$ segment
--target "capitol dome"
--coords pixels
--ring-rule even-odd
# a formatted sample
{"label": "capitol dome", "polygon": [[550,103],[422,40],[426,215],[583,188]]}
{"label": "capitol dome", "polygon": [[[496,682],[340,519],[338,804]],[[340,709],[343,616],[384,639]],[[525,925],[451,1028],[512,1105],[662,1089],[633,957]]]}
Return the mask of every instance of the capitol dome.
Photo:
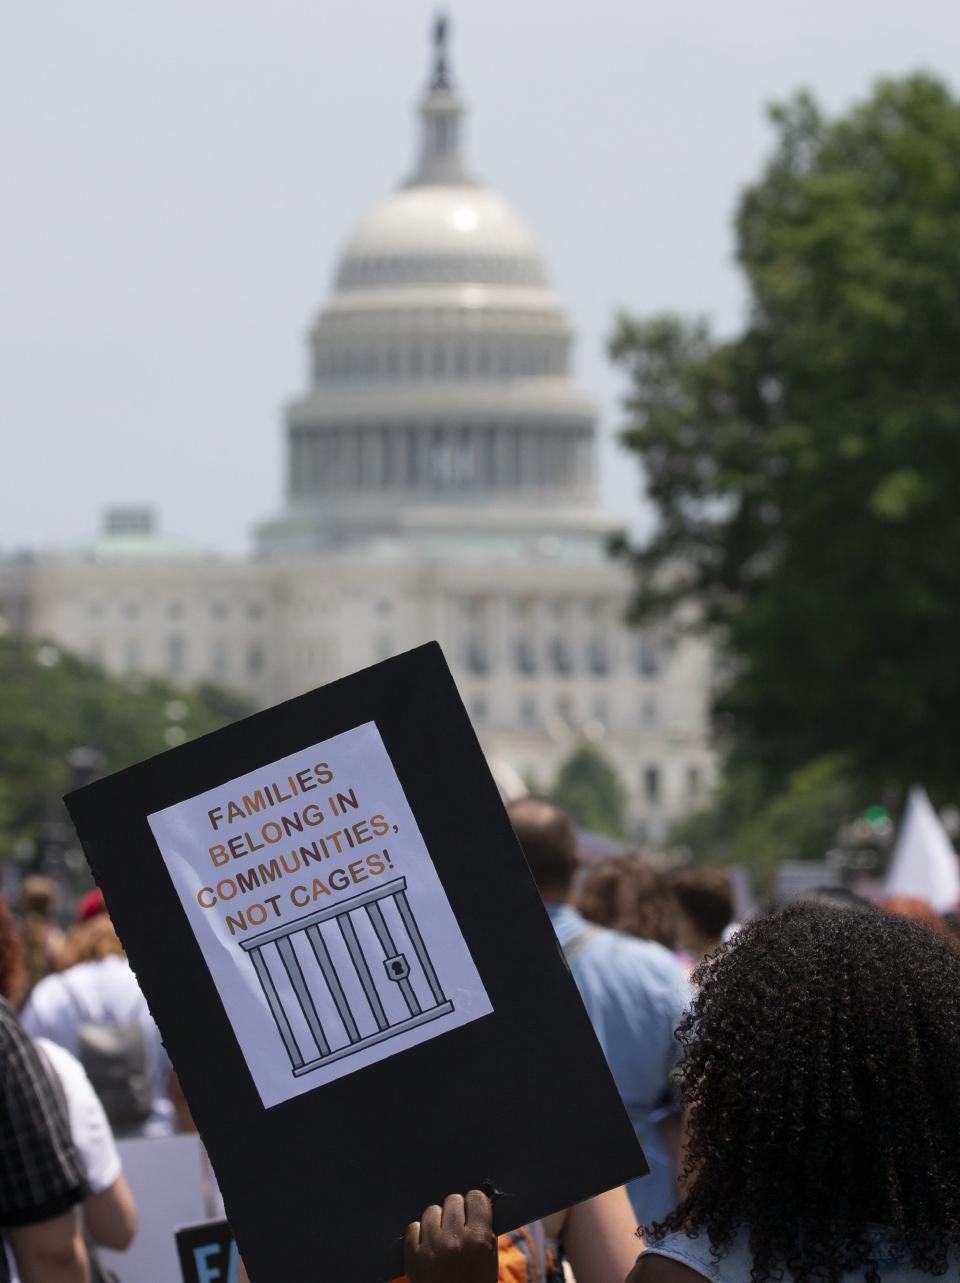
{"label": "capitol dome", "polygon": [[310,330],[312,386],[287,411],[287,495],[285,516],[261,529],[261,550],[269,554],[303,552],[400,533],[444,513],[460,524],[486,511],[502,532],[511,522],[552,534],[565,525],[594,526],[594,413],[572,382],[569,363],[572,334],[531,231],[506,201],[470,176],[462,152],[463,105],[451,85],[447,66],[445,25],[440,23],[430,85],[421,102],[419,152],[412,174],[401,187],[374,206],[349,235],[333,272],[333,292]]}
{"label": "capitol dome", "polygon": [[450,282],[516,286],[547,287],[546,272],[536,242],[524,222],[498,194],[475,185],[430,185],[409,186],[383,200],[362,220],[346,244],[336,275],[337,292],[368,288],[445,284]]}

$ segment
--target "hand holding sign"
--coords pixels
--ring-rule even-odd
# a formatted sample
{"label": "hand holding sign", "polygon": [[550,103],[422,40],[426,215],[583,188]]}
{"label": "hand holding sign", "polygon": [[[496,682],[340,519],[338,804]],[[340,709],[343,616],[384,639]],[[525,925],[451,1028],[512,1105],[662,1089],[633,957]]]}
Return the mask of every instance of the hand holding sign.
{"label": "hand holding sign", "polygon": [[448,1195],[442,1209],[435,1204],[425,1210],[421,1221],[409,1224],[405,1240],[405,1269],[409,1283],[497,1283],[498,1273],[497,1240],[492,1227],[492,1205],[484,1193],[474,1189],[465,1196]]}

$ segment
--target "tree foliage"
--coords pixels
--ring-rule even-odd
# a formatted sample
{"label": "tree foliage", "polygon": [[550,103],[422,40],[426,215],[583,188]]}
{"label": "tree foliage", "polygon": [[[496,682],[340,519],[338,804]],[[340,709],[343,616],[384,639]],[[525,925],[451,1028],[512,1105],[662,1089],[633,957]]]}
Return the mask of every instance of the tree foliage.
{"label": "tree foliage", "polygon": [[840,829],[863,809],[864,803],[847,761],[841,755],[826,755],[789,774],[782,789],[770,795],[762,769],[746,766],[730,773],[720,786],[712,806],[675,826],[671,836],[672,844],[687,849],[699,863],[739,863],[750,868],[764,890],[775,867],[783,860],[820,860],[837,845]]}
{"label": "tree foliage", "polygon": [[122,768],[252,712],[245,700],[211,687],[195,692],[177,690],[156,679],[109,677],[96,667],[47,644],[0,638],[0,847],[0,855],[9,855],[20,841],[37,846],[49,826],[66,820],[59,798],[78,781],[76,750],[93,749],[104,773]]}
{"label": "tree foliage", "polygon": [[634,614],[642,619],[683,609],[719,641],[722,670],[717,710],[734,767],[748,763],[769,790],[814,760],[841,753],[859,778],[903,786],[920,779],[941,792],[955,791],[959,775],[953,750],[960,713],[960,500],[960,104],[937,79],[920,75],[879,84],[869,99],[839,119],[828,119],[806,94],[772,111],[777,145],[762,177],[742,198],[737,219],[737,255],[749,287],[749,317],[742,333],[727,341],[714,338],[707,323],[669,316],[619,320],[610,351],[629,377],[627,444],[640,456],[659,522],[651,541],[629,552],[639,572]]}
{"label": "tree foliage", "polygon": [[575,748],[560,766],[551,794],[552,798],[569,811],[579,826],[594,833],[616,838],[623,837],[625,833],[626,792],[615,770],[605,757],[592,745],[584,743]]}

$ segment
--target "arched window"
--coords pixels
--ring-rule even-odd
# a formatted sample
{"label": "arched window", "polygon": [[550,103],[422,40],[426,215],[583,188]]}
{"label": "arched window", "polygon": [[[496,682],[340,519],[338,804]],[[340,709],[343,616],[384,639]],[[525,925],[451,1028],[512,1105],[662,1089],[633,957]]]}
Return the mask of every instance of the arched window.
{"label": "arched window", "polygon": [[654,805],[660,801],[661,791],[661,779],[659,766],[649,765],[643,771],[643,790],[645,799],[649,804]]}
{"label": "arched window", "polygon": [[185,640],[183,636],[175,634],[168,637],[167,642],[167,671],[172,676],[178,676],[183,672],[185,661]]}
{"label": "arched window", "polygon": [[569,645],[563,637],[558,636],[551,639],[549,646],[549,652],[552,670],[559,676],[570,676],[574,670],[574,663]]}
{"label": "arched window", "polygon": [[590,639],[588,646],[588,663],[589,671],[595,676],[606,676],[610,670],[609,654],[605,640],[602,636],[596,635]]}
{"label": "arched window", "polygon": [[514,641],[514,659],[516,670],[523,675],[533,675],[537,670],[537,665],[535,649],[529,637],[521,636]]}
{"label": "arched window", "polygon": [[637,640],[635,655],[636,669],[640,676],[650,678],[656,676],[659,670],[659,658],[655,649],[647,638],[642,637]]}
{"label": "arched window", "polygon": [[484,675],[489,672],[490,667],[488,650],[484,641],[480,636],[470,636],[467,640],[465,650],[465,665],[469,673],[476,675]]}

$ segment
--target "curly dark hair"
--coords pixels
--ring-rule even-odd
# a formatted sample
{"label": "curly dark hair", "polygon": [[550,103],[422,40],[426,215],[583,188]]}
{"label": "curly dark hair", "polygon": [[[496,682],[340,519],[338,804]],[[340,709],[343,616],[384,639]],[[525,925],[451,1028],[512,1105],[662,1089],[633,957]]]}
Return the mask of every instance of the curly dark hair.
{"label": "curly dark hair", "polygon": [[684,1195],[675,1211],[648,1231],[654,1241],[673,1231],[706,1234],[715,1256],[722,1257],[741,1228],[749,1231],[753,1283],[786,1277],[833,1282],[849,1271],[878,1281],[869,1232],[881,1225],[914,1268],[934,1275],[947,1271],[948,1255],[960,1245],[960,955],[922,925],[883,913],[852,913],[825,904],[795,903],[752,922],[699,966],[693,978],[699,990],[676,1035],[685,1052],[678,1078],[690,1114]]}

